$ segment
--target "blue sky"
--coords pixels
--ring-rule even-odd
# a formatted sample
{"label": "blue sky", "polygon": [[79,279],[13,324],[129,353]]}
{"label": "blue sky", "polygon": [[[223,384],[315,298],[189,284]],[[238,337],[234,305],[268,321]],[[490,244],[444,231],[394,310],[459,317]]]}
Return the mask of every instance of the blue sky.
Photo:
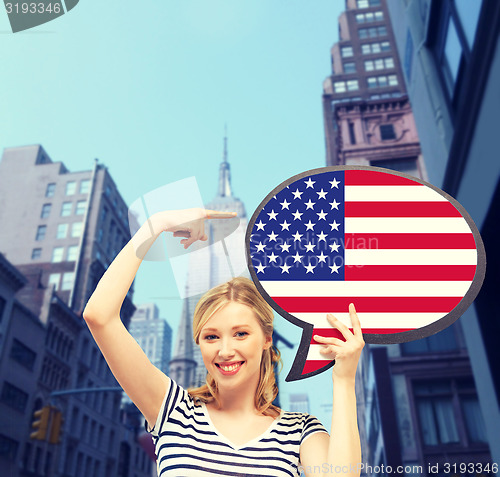
{"label": "blue sky", "polygon": [[[316,0],[308,2],[295,0],[156,0],[108,2],[82,0],[72,11],[51,22],[28,31],[12,35],[6,14],[0,12],[0,58],[3,73],[0,91],[0,148],[41,143],[54,161],[63,161],[70,171],[91,169],[95,157],[107,166],[127,204],[154,188],[195,175],[204,200],[208,202],[216,193],[218,168],[221,159],[224,124],[228,123],[229,151],[234,193],[244,201],[249,217],[269,191],[291,176],[326,164],[321,102],[322,82],[330,71],[329,49],[338,38],[337,19],[345,4],[343,0]],[[162,294],[164,287],[174,287],[166,262],[159,273],[158,264],[145,264],[136,281],[135,303],[142,303]],[[321,376],[283,386],[284,405],[288,394],[308,388],[312,404],[311,410],[329,427],[329,417],[319,405],[330,400],[330,371]],[[158,302],[162,314],[176,330],[181,307],[181,299]],[[278,328],[294,343],[299,343],[300,331],[277,316]],[[293,353],[286,352],[282,382],[291,365]]]}

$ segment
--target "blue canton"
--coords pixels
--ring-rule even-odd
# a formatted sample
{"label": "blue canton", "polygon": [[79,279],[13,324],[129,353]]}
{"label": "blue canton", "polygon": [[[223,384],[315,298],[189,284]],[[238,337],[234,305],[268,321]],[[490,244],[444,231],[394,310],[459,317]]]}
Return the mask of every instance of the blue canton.
{"label": "blue canton", "polygon": [[267,202],[258,215],[253,226],[250,241],[250,252],[255,273],[259,280],[344,280],[344,171],[333,171],[329,173],[323,173],[304,177],[288,185]]}

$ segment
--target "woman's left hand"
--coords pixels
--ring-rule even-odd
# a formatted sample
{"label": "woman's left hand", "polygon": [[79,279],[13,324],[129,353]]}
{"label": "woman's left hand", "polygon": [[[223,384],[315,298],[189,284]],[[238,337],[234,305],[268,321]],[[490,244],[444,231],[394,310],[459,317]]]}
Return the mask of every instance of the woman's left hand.
{"label": "woman's left hand", "polygon": [[363,337],[359,320],[354,306],[351,302],[349,306],[349,313],[352,325],[353,332],[339,320],[331,314],[327,314],[327,319],[334,328],[338,329],[345,339],[345,342],[341,339],[332,337],[323,337],[318,335],[314,335],[314,340],[323,345],[320,352],[324,355],[326,359],[335,359],[335,364],[333,367],[333,379],[350,379],[354,380],[360,355],[365,343]]}

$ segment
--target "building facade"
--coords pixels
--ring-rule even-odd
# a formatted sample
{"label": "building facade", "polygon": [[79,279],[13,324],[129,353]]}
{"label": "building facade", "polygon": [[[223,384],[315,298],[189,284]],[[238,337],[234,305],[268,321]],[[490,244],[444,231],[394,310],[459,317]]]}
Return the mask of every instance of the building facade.
{"label": "building facade", "polygon": [[[1,407],[2,420],[19,422],[20,426],[7,425],[10,453],[0,455],[0,468],[11,468],[11,476],[60,476],[95,475],[150,476],[151,462],[133,458],[134,453],[143,452],[130,429],[122,423],[121,392],[81,316],[85,304],[102,274],[114,256],[128,239],[128,227],[125,221],[127,209],[105,167],[95,163],[93,170],[71,173],[61,162],[53,162],[40,145],[5,149],[0,166],[0,199],[3,205],[0,214],[0,248],[4,270],[15,278],[9,289],[1,291],[5,303],[2,321],[2,351],[0,367]],[[40,422],[39,427],[48,428],[30,439],[35,411],[47,412],[48,422]],[[134,310],[130,292],[124,304],[122,318],[127,325]]]}
{"label": "building facade", "polygon": [[[480,232],[486,249],[487,267],[484,284],[476,300],[460,320],[468,350],[481,410],[485,420],[485,431],[491,452],[491,461],[498,463],[500,458],[500,350],[496,342],[500,327],[497,308],[500,261],[498,249],[498,239],[500,200],[500,162],[497,157],[497,119],[500,102],[498,85],[500,80],[500,3],[494,0],[480,0],[472,2],[461,0],[387,0],[399,56],[404,66],[404,77],[411,100],[431,182],[455,197],[469,212]],[[472,438],[469,449],[477,445]]]}
{"label": "building facade", "polygon": [[335,43],[331,50],[332,73],[323,83],[323,106],[327,160],[327,165],[363,165],[383,167],[398,170],[420,177],[427,178],[411,107],[407,96],[385,1],[381,0],[346,0],[346,10],[339,18],[339,42]]}
{"label": "building facade", "polygon": [[129,330],[132,335],[137,341],[151,362],[168,376],[169,372],[168,366],[171,358],[172,329],[166,320],[159,317],[159,311],[157,306],[153,303],[138,305],[130,323]]}
{"label": "building facade", "polygon": [[[399,345],[366,345],[359,364],[356,387],[360,433],[363,451],[364,475],[388,475],[387,468],[398,469],[409,475],[430,475],[429,466],[437,465],[444,476],[444,462],[452,466],[464,462],[489,463],[491,456],[461,321],[429,338]],[[332,74],[324,82],[323,104],[327,157],[327,165],[361,165],[382,167],[410,174],[420,179],[429,180],[428,167],[434,167],[435,157],[422,154],[417,126],[405,82],[406,60],[401,61],[401,52],[392,27],[390,11],[385,0],[346,0],[346,11],[339,17],[339,41],[332,49]],[[393,15],[394,23],[400,29],[398,12]],[[401,9],[405,2],[396,2]]]}

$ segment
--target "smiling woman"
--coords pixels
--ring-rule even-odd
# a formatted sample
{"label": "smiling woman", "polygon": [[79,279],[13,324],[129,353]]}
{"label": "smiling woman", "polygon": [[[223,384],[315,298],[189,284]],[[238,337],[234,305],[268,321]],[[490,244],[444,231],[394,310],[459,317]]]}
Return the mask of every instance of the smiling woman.
{"label": "smiling woman", "polygon": [[175,476],[204,477],[216,475],[236,476],[299,477],[301,468],[309,476],[322,474],[334,466],[347,467],[349,476],[359,476],[360,453],[354,390],[354,375],[363,343],[359,322],[352,306],[350,310],[354,333],[330,315],[331,324],[341,332],[346,342],[335,338],[314,337],[323,344],[324,356],[337,359],[334,369],[334,405],[332,411],[332,438],[315,417],[305,413],[285,412],[272,404],[278,392],[274,375],[274,367],[280,360],[279,351],[272,345],[273,313],[250,279],[236,278],[209,291],[201,298],[194,312],[194,339],[199,345],[207,372],[206,384],[198,388],[186,390],[152,365],[120,320],[120,308],[144,256],[161,232],[174,232],[186,249],[197,240],[207,240],[204,230],[204,220],[231,218],[235,215],[199,209],[156,213],[139,230],[114,260],[99,282],[84,311],[84,317],[112,372],[125,391],[147,419],[155,443],[159,476]]}
{"label": "smiling woman", "polygon": [[264,415],[277,416],[280,412],[272,403],[278,392],[274,377],[274,365],[280,361],[280,353],[272,344],[273,320],[274,315],[271,308],[258,292],[250,280],[240,277],[212,289],[201,298],[195,310],[193,320],[193,334],[195,342],[199,345],[208,372],[206,385],[189,392],[192,396],[206,402],[214,401],[219,404],[218,388],[233,385],[237,380],[223,380],[220,376],[232,376],[238,374],[238,380],[245,381],[252,386],[256,380],[255,408]]}

